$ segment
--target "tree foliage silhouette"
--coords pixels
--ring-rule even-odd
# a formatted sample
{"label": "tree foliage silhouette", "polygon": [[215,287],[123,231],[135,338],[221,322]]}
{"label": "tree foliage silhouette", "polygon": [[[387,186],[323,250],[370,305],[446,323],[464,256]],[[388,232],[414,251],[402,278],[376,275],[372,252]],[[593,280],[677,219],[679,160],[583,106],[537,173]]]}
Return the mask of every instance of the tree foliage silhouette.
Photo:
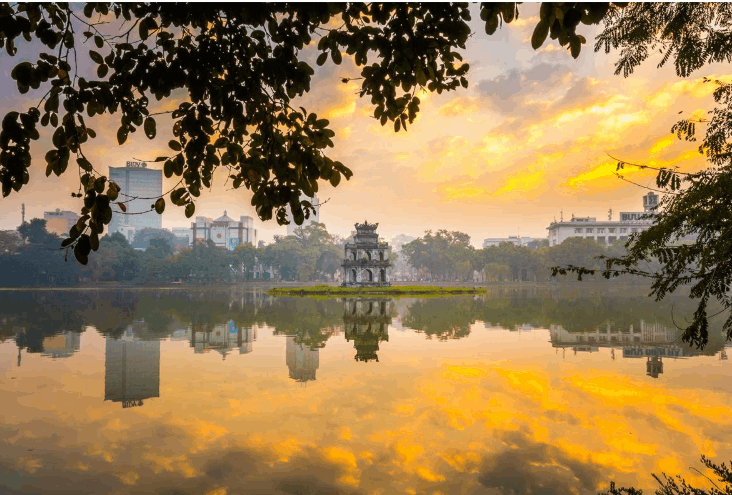
{"label": "tree foliage silhouette", "polygon": [[[39,59],[17,63],[11,74],[20,93],[42,88],[46,96],[25,112],[12,111],[3,116],[0,134],[0,180],[3,196],[19,191],[29,180],[32,141],[39,139],[41,128],[51,126],[53,145],[46,154],[46,174],[62,175],[75,161],[81,185],[75,196],[83,199],[82,217],[63,242],[84,265],[117,207],[123,213],[127,201],[118,185],[96,170],[93,157],[84,155],[84,146],[98,135],[90,125],[96,115],[119,114],[118,144],[140,129],[149,139],[156,139],[158,113],[150,110],[153,100],[174,99],[174,91],[185,90],[188,97],[171,111],[173,138],[168,144],[171,153],[157,158],[167,178],[180,177],[178,185],[153,202],[150,209],[162,214],[168,201],[185,209],[186,217],[194,216],[196,198],[210,185],[215,170],[226,167],[233,188],[245,187],[253,192],[251,201],[261,219],[285,224],[288,205],[298,226],[314,210],[309,201],[300,201],[300,192],[312,197],[322,179],[335,186],[352,175],[351,169],[326,154],[335,136],[328,120],[291,103],[310,90],[314,69],[302,59],[305,46],[317,44],[317,65],[342,63],[343,54],[352,55],[361,72],[359,97],[370,97],[374,118],[398,132],[414,121],[421,103],[415,92],[422,88],[439,93],[469,86],[466,77],[469,68],[458,51],[464,49],[471,32],[467,22],[471,19],[468,3],[410,4],[353,3],[337,4],[197,4],[89,3],[75,7],[68,4],[1,3],[0,10],[0,48],[13,57],[18,43],[35,42]],[[531,45],[538,49],[549,35],[577,57],[585,39],[575,32],[578,25],[598,23],[612,7],[609,3],[544,3]],[[518,17],[517,3],[482,3],[480,13],[487,34]],[[96,79],[80,77],[77,61],[87,53],[96,68]]]}
{"label": "tree foliage silhouette", "polygon": [[[598,271],[608,278],[630,273],[652,279],[651,294],[660,300],[681,286],[690,286],[690,297],[699,300],[697,309],[682,338],[687,342],[702,348],[709,341],[708,304],[716,298],[727,312],[731,306],[730,289],[732,284],[732,219],[729,206],[732,202],[732,144],[728,140],[732,126],[732,85],[704,77],[704,83],[717,85],[713,95],[717,105],[705,119],[685,118],[674,125],[671,131],[681,139],[692,142],[697,141],[697,125],[706,125],[706,131],[697,150],[707,158],[710,167],[695,173],[683,173],[675,169],[657,168],[656,188],[665,193],[656,212],[653,226],[629,238],[627,255],[605,258],[605,267],[600,271],[572,265],[553,268],[554,274],[576,273],[578,277]],[[686,77],[710,63],[732,62],[732,6],[728,4],[694,3],[630,4],[626,9],[610,9],[605,19],[605,28],[597,38],[595,50],[620,50],[615,72],[628,77],[657,50],[662,56],[658,67],[673,62],[678,77]],[[654,168],[618,160],[617,171],[620,178],[625,167]],[[732,339],[732,313],[728,313],[723,329],[728,339]],[[656,270],[645,270],[639,267],[652,260],[658,261]]]}

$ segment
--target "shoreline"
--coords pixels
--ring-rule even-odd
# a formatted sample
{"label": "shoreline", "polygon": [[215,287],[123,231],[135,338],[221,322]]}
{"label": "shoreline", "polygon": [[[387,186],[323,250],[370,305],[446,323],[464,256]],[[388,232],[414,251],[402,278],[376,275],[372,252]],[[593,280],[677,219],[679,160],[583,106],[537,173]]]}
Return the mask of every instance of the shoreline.
{"label": "shoreline", "polygon": [[393,296],[427,296],[474,295],[487,293],[486,288],[469,287],[413,286],[362,287],[347,287],[323,285],[318,285],[307,287],[278,287],[267,290],[267,294],[273,296],[329,296],[333,297],[344,296],[362,296],[366,295]]}

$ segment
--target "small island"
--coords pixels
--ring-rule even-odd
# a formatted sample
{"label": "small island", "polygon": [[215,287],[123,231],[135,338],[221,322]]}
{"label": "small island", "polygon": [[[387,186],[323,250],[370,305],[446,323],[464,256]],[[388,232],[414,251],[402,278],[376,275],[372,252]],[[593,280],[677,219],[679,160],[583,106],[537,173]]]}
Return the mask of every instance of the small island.
{"label": "small island", "polygon": [[340,286],[320,285],[306,287],[274,288],[268,291],[269,295],[292,296],[350,296],[373,295],[408,296],[439,296],[473,294],[484,294],[487,290],[473,287],[408,286],[392,286],[389,279],[389,273],[391,266],[388,256],[388,243],[380,242],[376,231],[378,223],[369,224],[367,220],[362,224],[355,224],[356,232],[353,238],[353,242],[347,242],[344,247],[344,259],[342,263],[344,283]]}
{"label": "small island", "polygon": [[322,285],[314,285],[316,286],[300,287],[276,288],[271,289],[267,292],[269,295],[284,296],[351,296],[374,295],[403,296],[440,296],[459,295],[482,294],[486,294],[486,289],[473,287],[451,287],[429,286],[387,286],[353,287]]}

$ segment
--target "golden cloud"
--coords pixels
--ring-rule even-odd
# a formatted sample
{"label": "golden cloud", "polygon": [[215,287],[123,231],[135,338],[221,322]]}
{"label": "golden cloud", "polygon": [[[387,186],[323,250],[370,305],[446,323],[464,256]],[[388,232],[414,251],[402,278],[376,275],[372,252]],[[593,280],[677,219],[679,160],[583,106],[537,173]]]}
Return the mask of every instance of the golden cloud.
{"label": "golden cloud", "polygon": [[462,97],[458,96],[453,98],[439,108],[438,113],[444,116],[465,116],[478,111],[479,109],[476,99],[471,97]]}

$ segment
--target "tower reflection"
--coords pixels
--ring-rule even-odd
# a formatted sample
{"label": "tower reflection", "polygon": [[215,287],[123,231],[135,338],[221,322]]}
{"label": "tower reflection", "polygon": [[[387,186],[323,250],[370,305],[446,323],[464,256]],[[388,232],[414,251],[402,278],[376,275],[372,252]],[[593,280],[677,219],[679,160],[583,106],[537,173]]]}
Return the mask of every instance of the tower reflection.
{"label": "tower reflection", "polygon": [[347,342],[353,340],[356,351],[355,360],[365,362],[373,360],[379,361],[377,353],[381,341],[388,341],[388,327],[392,320],[389,310],[390,300],[386,299],[345,299],[343,319],[345,330],[345,335]]}

